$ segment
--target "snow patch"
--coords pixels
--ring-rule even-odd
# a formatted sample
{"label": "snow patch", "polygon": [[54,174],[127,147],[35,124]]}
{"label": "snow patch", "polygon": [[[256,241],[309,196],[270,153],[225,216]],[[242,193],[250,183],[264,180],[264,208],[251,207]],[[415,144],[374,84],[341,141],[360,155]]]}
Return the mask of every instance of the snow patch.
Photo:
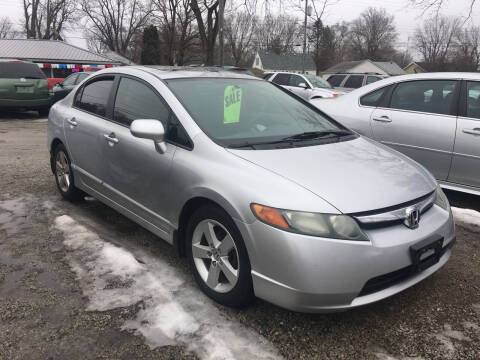
{"label": "snow patch", "polygon": [[451,325],[445,323],[443,331],[433,335],[433,337],[437,339],[441,344],[445,351],[444,357],[450,359],[454,358],[456,351],[455,343],[451,340],[464,341],[471,341],[471,339],[465,335],[460,331],[452,329]]}
{"label": "snow patch", "polygon": [[211,360],[236,359],[242,360],[259,359],[277,359],[281,358],[275,348],[262,336],[225,315],[193,285],[187,283],[182,274],[163,260],[140,251],[132,252],[104,241],[94,232],[81,225],[67,215],[56,217],[54,224],[55,228],[63,233],[65,246],[70,250],[68,261],[79,279],[83,292],[89,298],[88,311],[103,311],[137,304],[141,302],[142,306],[134,320],[126,320],[121,329],[131,331],[144,337],[147,344],[152,348],[169,345],[182,345],[202,359]]}
{"label": "snow patch", "polygon": [[464,226],[468,229],[472,231],[476,231],[480,230],[480,212],[470,209],[452,207],[452,211],[454,216],[455,222]]}
{"label": "snow patch", "polygon": [[424,360],[424,358],[420,357],[395,357],[387,353],[380,349],[379,349],[373,354],[375,355],[377,359],[382,360]]}
{"label": "snow patch", "polygon": [[16,234],[25,223],[26,218],[27,214],[27,204],[30,200],[27,198],[22,197],[18,198],[0,201],[0,228],[6,231],[7,235],[12,235]]}

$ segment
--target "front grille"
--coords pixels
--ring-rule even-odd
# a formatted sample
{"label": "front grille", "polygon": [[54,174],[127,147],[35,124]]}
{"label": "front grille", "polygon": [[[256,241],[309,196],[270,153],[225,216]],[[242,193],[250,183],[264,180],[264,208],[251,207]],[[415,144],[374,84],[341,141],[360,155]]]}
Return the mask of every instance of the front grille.
{"label": "front grille", "polygon": [[[411,265],[400,269],[386,274],[375,277],[367,281],[363,288],[358,296],[363,296],[375,293],[382,290],[386,289],[407,279],[418,273],[416,270],[417,266]],[[454,245],[454,241],[452,241],[442,249],[441,256],[450,248]],[[428,258],[423,260],[428,262]]]}

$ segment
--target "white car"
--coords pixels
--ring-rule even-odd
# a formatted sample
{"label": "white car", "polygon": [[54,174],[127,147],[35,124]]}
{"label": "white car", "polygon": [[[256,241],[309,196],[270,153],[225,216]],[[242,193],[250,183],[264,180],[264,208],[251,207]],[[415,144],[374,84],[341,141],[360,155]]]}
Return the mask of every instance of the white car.
{"label": "white car", "polygon": [[271,72],[263,75],[264,79],[279,85],[289,90],[308,101],[315,99],[330,98],[335,98],[342,95],[346,92],[333,89],[331,85],[325,80],[319,77],[312,75],[298,74],[286,72]]}
{"label": "white car", "polygon": [[436,178],[444,188],[480,195],[480,74],[470,73],[455,73],[431,73],[391,77],[360,88],[335,100],[311,101],[314,105],[344,125],[362,134],[400,151],[426,167]]}

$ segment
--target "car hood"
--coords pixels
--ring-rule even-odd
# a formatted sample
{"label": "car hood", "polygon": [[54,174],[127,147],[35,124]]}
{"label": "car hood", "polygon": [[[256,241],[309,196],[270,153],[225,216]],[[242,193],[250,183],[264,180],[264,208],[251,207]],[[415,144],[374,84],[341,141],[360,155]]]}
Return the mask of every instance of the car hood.
{"label": "car hood", "polygon": [[314,193],[338,209],[341,213],[354,213],[375,210],[397,205],[416,199],[433,191],[437,187],[434,179],[423,167],[412,160],[386,147],[368,139],[359,137],[353,140],[321,145],[297,148],[266,150],[228,150],[235,155],[292,181]]}

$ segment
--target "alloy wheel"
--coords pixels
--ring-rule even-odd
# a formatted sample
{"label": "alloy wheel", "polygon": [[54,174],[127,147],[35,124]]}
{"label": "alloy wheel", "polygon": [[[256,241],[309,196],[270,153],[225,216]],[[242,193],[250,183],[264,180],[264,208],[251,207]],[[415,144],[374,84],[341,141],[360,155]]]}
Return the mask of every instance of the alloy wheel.
{"label": "alloy wheel", "polygon": [[231,235],[225,227],[217,221],[210,219],[206,219],[198,223],[193,233],[192,244],[192,253],[195,266],[201,278],[209,287],[215,291],[223,293],[231,291],[238,282],[240,267],[238,251],[234,241]]}
{"label": "alloy wheel", "polygon": [[59,151],[56,156],[55,169],[59,187],[62,192],[68,192],[70,185],[70,167],[66,155],[63,151]]}

